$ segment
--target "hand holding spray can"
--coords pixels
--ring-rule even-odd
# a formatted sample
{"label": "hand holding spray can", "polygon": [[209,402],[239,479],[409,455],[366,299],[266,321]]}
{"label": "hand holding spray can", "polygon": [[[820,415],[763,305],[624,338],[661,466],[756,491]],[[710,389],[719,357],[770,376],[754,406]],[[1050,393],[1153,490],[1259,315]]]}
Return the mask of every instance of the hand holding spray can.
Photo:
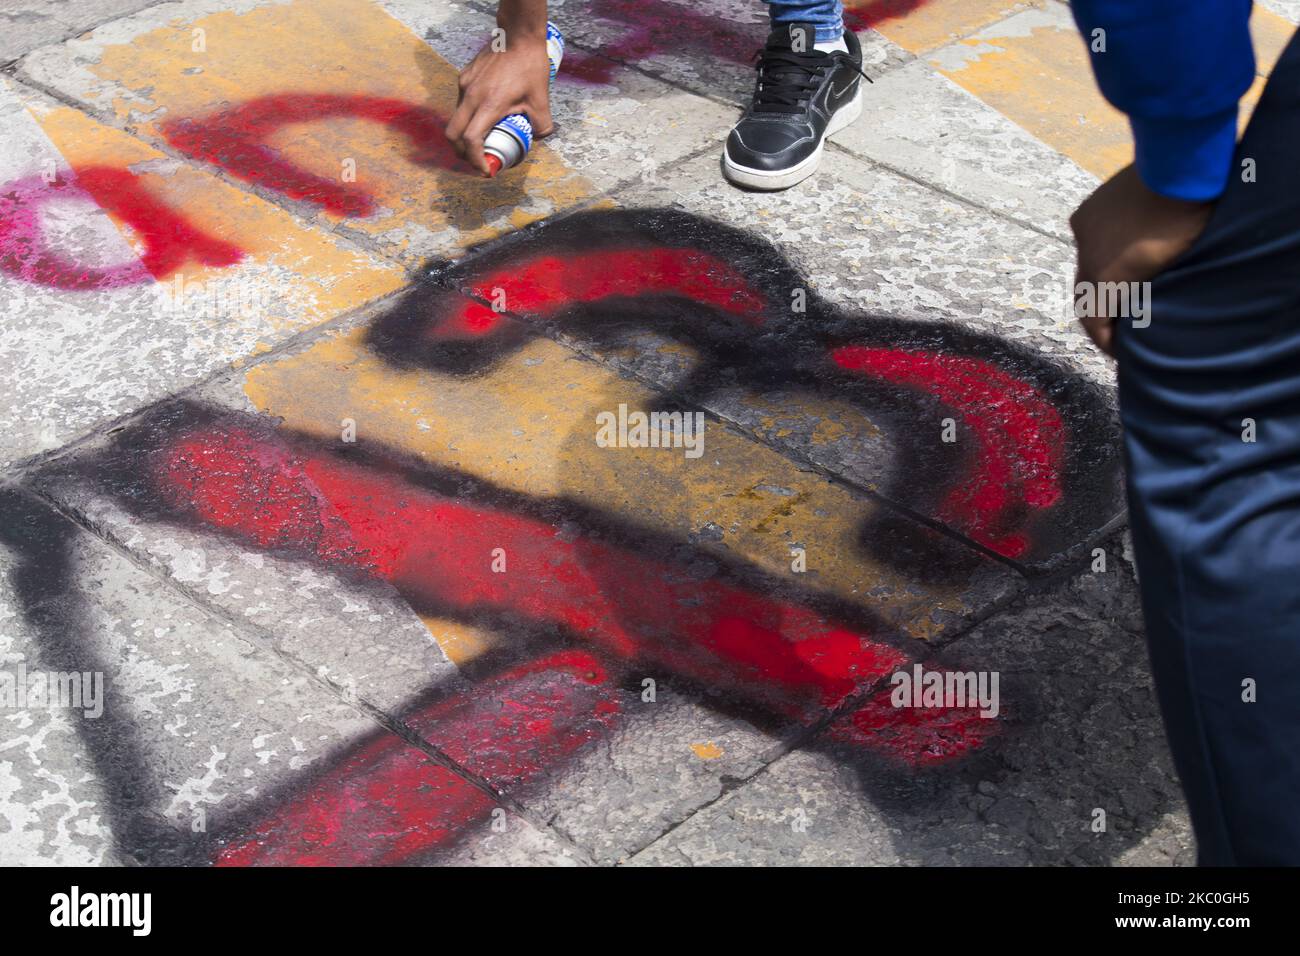
{"label": "hand holding spray can", "polygon": [[[532,126],[528,118],[522,114],[513,114],[504,118],[489,131],[484,143],[484,157],[489,169],[489,175],[494,176],[503,169],[511,168],[521,162],[530,150],[533,139]],[[563,55],[564,45],[562,34],[553,22],[547,21],[546,45],[550,69],[550,80],[555,78]]]}

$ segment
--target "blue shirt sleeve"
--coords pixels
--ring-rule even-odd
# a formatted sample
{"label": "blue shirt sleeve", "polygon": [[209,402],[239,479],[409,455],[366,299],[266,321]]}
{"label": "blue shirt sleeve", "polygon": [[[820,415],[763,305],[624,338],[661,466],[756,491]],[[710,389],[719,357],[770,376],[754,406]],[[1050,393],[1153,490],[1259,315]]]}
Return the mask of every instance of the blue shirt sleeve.
{"label": "blue shirt sleeve", "polygon": [[1086,44],[1101,92],[1111,104],[1128,115],[1134,135],[1137,170],[1148,187],[1164,195],[1187,200],[1209,200],[1221,195],[1230,175],[1236,140],[1238,101],[1253,81],[1256,68],[1248,25],[1252,0],[1074,0],[1071,7]]}

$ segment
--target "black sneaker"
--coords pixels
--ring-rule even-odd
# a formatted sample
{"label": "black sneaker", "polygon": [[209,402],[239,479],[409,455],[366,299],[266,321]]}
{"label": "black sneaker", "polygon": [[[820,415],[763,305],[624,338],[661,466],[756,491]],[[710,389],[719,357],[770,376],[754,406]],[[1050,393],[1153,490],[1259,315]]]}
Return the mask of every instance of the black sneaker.
{"label": "black sneaker", "polygon": [[815,32],[811,24],[784,24],[773,29],[758,56],[758,76],[752,103],[730,134],[724,151],[723,166],[726,177],[736,184],[753,189],[774,190],[788,188],[812,174],[819,164],[824,138],[850,125],[861,113],[862,56],[860,42],[851,30],[843,33],[848,52],[827,53],[813,49]]}

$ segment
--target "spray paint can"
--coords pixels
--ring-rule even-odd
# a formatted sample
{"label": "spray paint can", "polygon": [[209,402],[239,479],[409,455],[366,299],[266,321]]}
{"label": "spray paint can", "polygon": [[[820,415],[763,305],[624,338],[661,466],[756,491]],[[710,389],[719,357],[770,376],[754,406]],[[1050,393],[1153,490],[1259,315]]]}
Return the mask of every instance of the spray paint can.
{"label": "spray paint can", "polygon": [[[491,177],[520,163],[530,150],[533,139],[532,125],[525,115],[513,114],[504,118],[489,131],[484,144],[484,153]],[[563,36],[557,26],[548,20],[546,34],[546,45],[550,69],[550,79],[554,80],[563,56],[564,48]]]}

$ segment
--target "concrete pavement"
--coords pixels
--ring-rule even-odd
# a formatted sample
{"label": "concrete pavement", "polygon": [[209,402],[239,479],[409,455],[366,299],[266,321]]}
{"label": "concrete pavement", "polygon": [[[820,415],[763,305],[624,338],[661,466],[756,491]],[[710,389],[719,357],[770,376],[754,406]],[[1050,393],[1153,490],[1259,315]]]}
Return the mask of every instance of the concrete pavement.
{"label": "concrete pavement", "polygon": [[[1068,317],[1069,210],[1127,156],[1122,121],[1096,94],[1064,4],[997,0],[850,4],[872,75],[862,120],[834,140],[816,177],[775,196],[737,192],[721,181],[717,154],[752,80],[747,60],[766,32],[759,3],[585,0],[552,4],[569,46],[552,98],[559,131],[519,167],[488,183],[458,164],[441,135],[460,69],[492,28],[491,4],[417,0],[202,0],[59,3],[2,2],[0,54],[0,310],[5,316],[0,519],[0,863],[217,864],[1191,863],[1191,838],[1153,700],[1125,540],[1111,371]],[[891,675],[917,665],[943,674],[997,675],[1000,706],[891,707]],[[1262,79],[1296,18],[1296,4],[1270,3],[1254,16]],[[677,415],[660,448],[636,440],[637,414]],[[622,423],[610,443],[597,435],[602,415]]]}

